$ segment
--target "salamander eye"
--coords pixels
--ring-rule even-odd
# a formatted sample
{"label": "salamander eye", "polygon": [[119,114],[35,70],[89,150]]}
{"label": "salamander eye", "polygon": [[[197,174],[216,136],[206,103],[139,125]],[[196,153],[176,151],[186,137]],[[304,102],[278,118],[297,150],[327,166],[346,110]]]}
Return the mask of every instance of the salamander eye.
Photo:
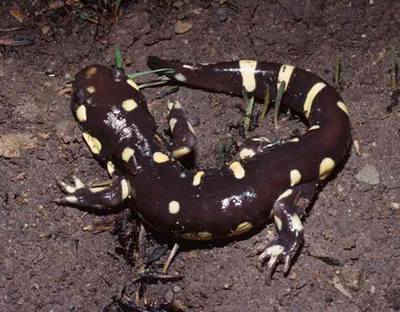
{"label": "salamander eye", "polygon": [[123,70],[124,69],[119,68],[115,68],[114,66],[113,70],[113,74],[114,80],[115,82],[119,82],[123,80],[124,80],[125,74]]}
{"label": "salamander eye", "polygon": [[85,93],[83,89],[81,88],[77,89],[73,95],[73,102],[79,104],[84,104],[85,102]]}

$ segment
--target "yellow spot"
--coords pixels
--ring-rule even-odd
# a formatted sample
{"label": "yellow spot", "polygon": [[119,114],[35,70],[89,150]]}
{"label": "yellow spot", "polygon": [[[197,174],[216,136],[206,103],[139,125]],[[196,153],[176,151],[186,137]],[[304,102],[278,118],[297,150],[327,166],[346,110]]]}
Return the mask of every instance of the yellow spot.
{"label": "yellow spot", "polygon": [[112,161],[108,161],[106,165],[107,166],[107,170],[110,176],[112,176],[115,171],[115,166]]}
{"label": "yellow spot", "polygon": [[97,72],[97,68],[95,67],[90,67],[86,72],[86,79],[91,79]]}
{"label": "yellow spot", "polygon": [[65,183],[61,181],[59,182],[62,187],[67,193],[71,194],[75,193],[75,191],[79,189],[84,187],[83,183],[79,180],[80,183],[82,183],[82,187],[76,183],[75,182],[75,186],[72,186]]}
{"label": "yellow spot", "polygon": [[274,244],[266,249],[259,257],[260,259],[264,259],[265,257],[269,256],[269,260],[267,265],[270,269],[274,267],[281,256],[285,250],[283,246],[281,245]]}
{"label": "yellow spot", "polygon": [[180,102],[178,101],[174,101],[176,102],[168,102],[168,110],[171,111],[173,109],[182,109],[182,106]]}
{"label": "yellow spot", "polygon": [[278,201],[279,201],[290,196],[290,194],[291,196],[293,192],[292,189],[288,189],[280,195],[277,200]]}
{"label": "yellow spot", "polygon": [[95,193],[101,192],[102,191],[108,188],[109,187],[91,187],[93,188],[89,188],[90,192]]}
{"label": "yellow spot", "polygon": [[65,199],[65,201],[69,203],[73,203],[73,204],[78,202],[78,198],[75,196],[67,196],[63,198]]}
{"label": "yellow spot", "polygon": [[97,89],[93,86],[88,86],[86,89],[88,93],[93,94],[96,90]]}
{"label": "yellow spot", "polygon": [[121,196],[122,200],[124,200],[129,196],[130,192],[130,186],[127,180],[126,179],[122,179],[121,182]]}
{"label": "yellow spot", "polygon": [[311,126],[308,130],[308,131],[320,129],[320,126],[318,125],[315,125]]}
{"label": "yellow spot", "polygon": [[244,233],[250,231],[253,227],[252,223],[245,221],[247,222],[243,222],[238,225],[235,230],[233,230],[229,235],[228,233],[228,237],[239,235]]}
{"label": "yellow spot", "polygon": [[347,107],[345,103],[341,101],[338,101],[337,103],[338,107],[348,115],[349,115],[349,112]]}
{"label": "yellow spot", "polygon": [[186,233],[182,234],[182,238],[189,240],[212,240],[212,234],[208,232],[204,231],[203,232],[193,233]]}
{"label": "yellow spot", "polygon": [[289,142],[291,142],[295,143],[299,142],[299,138],[296,137],[289,140]]}
{"label": "yellow spot", "polygon": [[132,148],[128,147],[124,148],[124,149],[122,153],[122,158],[125,162],[129,162],[129,161],[134,154],[135,152]]}
{"label": "yellow spot", "polygon": [[73,177],[75,185],[75,189],[81,189],[85,187],[84,183],[77,177],[75,176]]}
{"label": "yellow spot", "polygon": [[212,234],[208,232],[204,231],[205,232],[198,232],[197,234],[201,241],[202,240],[211,240],[212,238]]}
{"label": "yellow spot", "polygon": [[136,83],[131,79],[127,79],[127,83],[131,86],[136,90],[140,90],[139,89]]}
{"label": "yellow spot", "polygon": [[187,79],[186,78],[183,74],[179,73],[178,73],[174,75],[174,78],[179,81],[182,82],[186,82]]}
{"label": "yellow spot", "polygon": [[256,154],[254,150],[250,148],[244,148],[240,151],[239,155],[241,159],[244,159],[251,158]]}
{"label": "yellow spot", "polygon": [[90,133],[85,132],[82,134],[85,141],[92,153],[98,155],[96,154],[100,154],[102,146],[99,140],[89,134]]}
{"label": "yellow spot", "polygon": [[277,227],[278,231],[281,231],[283,225],[282,221],[278,216],[274,215],[274,219],[276,227]]}
{"label": "yellow spot", "polygon": [[322,89],[326,87],[326,84],[322,82],[319,82],[314,85],[313,86],[308,93],[303,107],[304,112],[306,117],[309,118],[313,102],[315,98]]}
{"label": "yellow spot", "polygon": [[277,88],[279,89],[281,83],[284,82],[285,82],[285,88],[284,90],[285,92],[288,86],[293,72],[295,67],[294,66],[283,64],[280,68],[279,75],[278,73]]}
{"label": "yellow spot", "polygon": [[184,146],[184,147],[179,148],[173,151],[172,152],[173,157],[175,158],[179,158],[184,156],[191,152],[191,149],[188,147]]}
{"label": "yellow spot", "polygon": [[299,170],[295,169],[294,169],[290,171],[290,186],[292,187],[296,185],[300,182],[301,178],[301,174]]}
{"label": "yellow spot", "polygon": [[328,157],[326,158],[324,158],[320,164],[319,172],[319,176],[321,180],[323,180],[327,178],[334,168],[335,167],[335,163],[333,159]]}
{"label": "yellow spot", "polygon": [[180,205],[178,201],[172,201],[169,203],[168,210],[169,208],[169,213],[172,214],[177,214],[180,210]]}
{"label": "yellow spot", "polygon": [[292,220],[291,224],[293,228],[292,229],[297,232],[301,232],[303,230],[303,226],[301,221],[299,217],[295,212],[291,217]]}
{"label": "yellow spot", "polygon": [[86,109],[85,105],[81,105],[77,108],[76,113],[76,118],[77,118],[79,122],[85,122],[87,120],[87,116]]}
{"label": "yellow spot", "polygon": [[193,186],[197,186],[201,184],[202,179],[205,173],[204,171],[199,171],[194,175],[193,180]]}
{"label": "yellow spot", "polygon": [[245,174],[245,170],[244,169],[240,163],[241,162],[236,161],[232,163],[231,163],[229,167],[232,171],[236,179],[240,179],[244,178]]}
{"label": "yellow spot", "polygon": [[174,109],[182,109],[182,105],[181,104],[179,101],[175,101],[174,105]]}
{"label": "yellow spot", "polygon": [[171,133],[173,132],[176,124],[178,120],[175,118],[171,118],[169,121],[169,125]]}
{"label": "yellow spot", "polygon": [[247,92],[253,92],[256,88],[255,71],[257,64],[257,62],[253,60],[240,60],[239,63],[240,70],[242,77],[242,82],[243,86]]}
{"label": "yellow spot", "polygon": [[138,105],[137,104],[134,99],[128,99],[122,102],[122,106],[124,110],[129,112],[137,108]]}
{"label": "yellow spot", "polygon": [[169,161],[169,157],[165,154],[160,152],[155,152],[153,155],[153,160],[157,163],[164,163]]}
{"label": "yellow spot", "polygon": [[271,256],[271,259],[278,256],[282,254],[284,250],[284,247],[280,245],[274,245],[272,246],[267,248],[267,254]]}

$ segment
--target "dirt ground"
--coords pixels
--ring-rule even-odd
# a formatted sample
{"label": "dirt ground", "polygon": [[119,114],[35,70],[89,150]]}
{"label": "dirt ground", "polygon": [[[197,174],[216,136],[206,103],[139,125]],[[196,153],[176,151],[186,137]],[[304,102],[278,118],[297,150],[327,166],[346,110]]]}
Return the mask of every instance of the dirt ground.
{"label": "dirt ground", "polygon": [[[387,0],[326,1],[322,0],[288,1],[237,0],[227,1],[149,1],[132,1],[118,22],[98,25],[80,19],[70,7],[48,8],[35,1],[0,1],[0,85],[0,311],[135,311],[116,306],[115,302],[135,296],[139,284],[132,283],[138,267],[127,263],[118,251],[119,243],[115,235],[107,231],[97,234],[84,230],[85,226],[111,217],[94,215],[74,208],[58,205],[53,201],[62,196],[55,182],[55,177],[67,179],[76,173],[86,182],[107,177],[85,147],[69,109],[70,98],[61,91],[79,69],[92,63],[113,64],[115,44],[120,46],[129,72],[146,69],[146,57],[152,55],[189,61],[208,62],[225,60],[252,59],[289,63],[310,70],[332,83],[337,60],[341,62],[341,93],[351,112],[354,145],[342,171],[327,184],[317,198],[305,222],[305,243],[288,276],[284,276],[279,267],[270,285],[266,284],[265,272],[257,269],[254,251],[259,243],[274,230],[273,226],[240,240],[200,246],[186,246],[172,264],[171,273],[179,273],[184,279],[171,283],[157,283],[146,286],[145,299],[155,305],[171,303],[185,311],[400,311],[400,111],[397,105],[388,113],[387,108],[391,102],[390,73],[400,49],[400,2]],[[215,166],[215,147],[218,141],[230,137],[239,138],[234,126],[243,119],[235,105],[243,105],[243,99],[182,88],[174,94],[162,97],[166,87],[143,91],[161,127],[165,127],[166,101],[177,98],[182,102],[198,136],[199,165]],[[287,136],[293,129],[302,128],[297,122],[282,117],[278,131],[271,131],[271,119],[257,129],[255,133],[266,134],[273,139]],[[3,43],[5,38],[32,40],[32,44],[12,47]],[[152,266],[161,268],[165,255]],[[149,234],[150,245],[158,246],[159,240],[153,241]]]}

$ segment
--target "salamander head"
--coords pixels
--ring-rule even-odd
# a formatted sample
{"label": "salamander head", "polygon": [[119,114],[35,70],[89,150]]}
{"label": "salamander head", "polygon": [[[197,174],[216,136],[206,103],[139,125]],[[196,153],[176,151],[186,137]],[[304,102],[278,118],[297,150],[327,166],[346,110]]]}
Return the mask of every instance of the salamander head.
{"label": "salamander head", "polygon": [[151,157],[151,143],[148,139],[153,138],[156,126],[153,118],[147,108],[146,101],[133,80],[128,79],[122,69],[111,68],[99,65],[92,65],[81,70],[75,77],[71,106],[73,114],[83,132],[83,136],[91,151],[100,162],[104,162],[112,158],[116,153],[120,153],[121,147],[130,146],[138,153],[138,157]]}

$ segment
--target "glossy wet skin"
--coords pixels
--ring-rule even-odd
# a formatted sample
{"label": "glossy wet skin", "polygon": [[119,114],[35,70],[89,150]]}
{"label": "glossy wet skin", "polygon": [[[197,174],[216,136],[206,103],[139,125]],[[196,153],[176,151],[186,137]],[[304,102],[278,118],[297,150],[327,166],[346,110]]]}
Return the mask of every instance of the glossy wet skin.
{"label": "glossy wet skin", "polygon": [[109,197],[113,197],[112,206],[131,198],[135,210],[145,223],[159,231],[189,239],[204,240],[234,236],[262,226],[273,216],[279,235],[265,251],[264,257],[270,257],[269,269],[281,258],[285,259],[285,269],[302,240],[303,228],[300,218],[304,212],[305,207],[298,207],[299,198],[310,203],[319,186],[345,157],[350,141],[350,127],[347,108],[335,90],[319,78],[308,72],[286,65],[249,61],[231,62],[205,65],[149,58],[149,66],[154,69],[171,67],[175,72],[169,75],[171,80],[193,87],[239,95],[244,91],[262,101],[267,83],[270,87],[271,97],[275,97],[279,84],[285,82],[285,94],[281,103],[305,118],[309,126],[308,130],[302,137],[289,139],[272,148],[269,143],[258,139],[249,140],[241,147],[240,158],[220,170],[212,169],[185,170],[179,160],[180,152],[190,153],[195,143],[193,130],[181,113],[181,104],[170,107],[169,118],[170,130],[174,136],[171,148],[157,131],[154,119],[149,112],[144,98],[134,83],[127,78],[122,71],[96,65],[90,66],[78,72],[74,85],[74,93],[71,108],[83,132],[84,138],[95,157],[104,165],[117,182],[107,190],[88,190],[83,187],[73,189],[69,202],[84,206],[95,203],[97,207],[110,205]]}
{"label": "glossy wet skin", "polygon": [[[100,153],[94,153],[95,157],[103,163],[108,160],[115,159],[117,154],[122,153],[120,146],[128,142],[132,143],[135,149],[135,156],[137,161],[147,163],[151,157],[155,148],[153,145],[152,138],[156,133],[156,127],[155,120],[148,111],[145,99],[141,93],[135,88],[136,84],[132,80],[128,80],[124,73],[120,70],[98,65],[94,65],[86,68],[77,74],[73,85],[74,92],[73,99],[71,103],[71,109],[82,130],[98,140],[103,137]],[[84,109],[85,113],[81,113]],[[84,119],[81,115],[85,115]]]}

